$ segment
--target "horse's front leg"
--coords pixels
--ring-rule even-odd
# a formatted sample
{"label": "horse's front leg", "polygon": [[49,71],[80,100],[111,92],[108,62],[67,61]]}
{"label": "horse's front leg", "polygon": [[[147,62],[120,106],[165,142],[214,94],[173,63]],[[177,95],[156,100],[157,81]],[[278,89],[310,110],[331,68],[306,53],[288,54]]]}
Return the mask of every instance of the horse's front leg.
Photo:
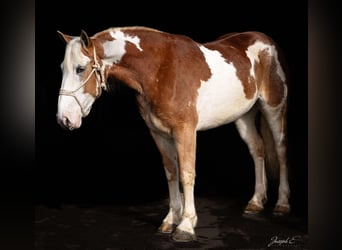
{"label": "horse's front leg", "polygon": [[179,187],[179,172],[177,154],[175,145],[173,139],[164,137],[153,131],[151,133],[161,154],[168,183],[169,195],[169,211],[167,215],[159,228],[159,232],[164,233],[172,233],[174,226],[180,223],[183,210],[183,203],[182,198],[180,194]]}
{"label": "horse's front leg", "polygon": [[194,199],[195,170],[196,137],[196,132],[194,128],[190,127],[181,128],[181,129],[175,133],[175,139],[176,147],[178,154],[180,173],[181,184],[182,184],[184,195],[184,208],[180,224],[177,227],[172,236],[173,240],[185,242],[195,240],[196,238],[194,229],[197,223],[197,216],[195,208]]}

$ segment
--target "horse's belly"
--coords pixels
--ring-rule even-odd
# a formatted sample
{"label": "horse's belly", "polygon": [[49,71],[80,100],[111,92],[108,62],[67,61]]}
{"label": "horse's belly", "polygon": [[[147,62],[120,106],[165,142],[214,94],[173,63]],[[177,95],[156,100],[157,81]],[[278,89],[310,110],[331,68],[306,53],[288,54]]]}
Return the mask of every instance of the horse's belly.
{"label": "horse's belly", "polygon": [[226,71],[221,74],[215,76],[213,75],[208,81],[200,83],[202,84],[198,91],[197,104],[198,121],[197,130],[204,130],[220,126],[234,121],[250,110],[256,101],[257,97],[256,92],[252,99],[247,99],[241,82],[235,73],[235,69],[231,64],[228,68],[226,64]]}

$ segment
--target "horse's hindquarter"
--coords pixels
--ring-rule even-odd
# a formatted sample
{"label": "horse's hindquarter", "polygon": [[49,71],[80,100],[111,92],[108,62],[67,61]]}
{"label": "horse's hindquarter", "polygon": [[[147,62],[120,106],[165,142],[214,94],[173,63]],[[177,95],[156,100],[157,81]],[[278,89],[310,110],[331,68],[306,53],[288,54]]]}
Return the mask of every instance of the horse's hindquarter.
{"label": "horse's hindquarter", "polygon": [[232,33],[222,36],[215,41],[203,44],[200,48],[211,71],[211,76],[207,81],[202,81],[198,93],[197,103],[198,121],[197,130],[203,130],[219,126],[234,121],[248,111],[255,103],[260,96],[266,99],[269,104],[275,106],[282,102],[283,98],[286,94],[286,90],[284,84],[286,80],[282,67],[278,59],[277,47],[271,38],[260,32],[246,32],[242,33]]}
{"label": "horse's hindquarter", "polygon": [[[250,72],[250,63],[248,58],[240,51],[237,54],[234,48],[227,47],[225,56],[222,52],[225,46],[220,46],[220,50],[216,50],[212,47],[208,48],[204,46],[201,46],[201,50],[211,71],[211,77],[206,81],[202,81],[199,89],[198,90],[197,105],[198,121],[197,130],[205,130],[229,123],[235,120],[244,114],[253,106],[257,99],[258,95],[257,96],[258,89],[255,81],[251,81],[249,76]],[[241,77],[242,73],[245,76]]]}

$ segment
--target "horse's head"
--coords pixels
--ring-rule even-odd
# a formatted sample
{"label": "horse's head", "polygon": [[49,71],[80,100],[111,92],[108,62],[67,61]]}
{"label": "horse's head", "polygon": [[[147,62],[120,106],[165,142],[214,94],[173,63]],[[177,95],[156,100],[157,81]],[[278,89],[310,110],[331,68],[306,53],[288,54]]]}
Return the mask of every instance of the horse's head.
{"label": "horse's head", "polygon": [[66,41],[66,46],[64,60],[61,65],[63,74],[61,88],[59,94],[58,102],[57,121],[62,127],[70,130],[78,128],[81,126],[82,118],[88,115],[95,100],[101,95],[102,88],[106,88],[104,76],[104,66],[100,60],[96,51],[96,47],[94,42],[83,30],[78,38],[66,35],[58,31],[59,35]]}

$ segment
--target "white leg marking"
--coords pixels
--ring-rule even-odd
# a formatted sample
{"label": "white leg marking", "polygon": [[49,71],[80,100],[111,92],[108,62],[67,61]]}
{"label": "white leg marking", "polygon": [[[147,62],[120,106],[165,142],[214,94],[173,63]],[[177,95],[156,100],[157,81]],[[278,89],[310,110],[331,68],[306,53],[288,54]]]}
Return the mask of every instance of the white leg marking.
{"label": "white leg marking", "polygon": [[267,182],[266,178],[265,169],[263,147],[263,142],[256,129],[254,121],[255,116],[254,109],[252,111],[236,121],[235,123],[241,137],[244,140],[248,147],[251,155],[253,159],[255,167],[255,191],[253,196],[249,203],[253,204],[259,207],[259,208],[263,208],[263,204],[267,201]]}
{"label": "white leg marking", "polygon": [[279,181],[278,198],[276,205],[277,206],[290,209],[289,200],[290,190],[288,180],[287,166],[286,155],[286,146],[284,142],[285,135],[284,132],[285,121],[285,117],[281,117],[282,113],[281,111],[285,100],[286,95],[283,102],[277,107],[273,108],[264,106],[266,113],[266,117],[269,123],[269,126],[272,132],[274,138],[275,146],[279,162],[279,171],[280,177]]}
{"label": "white leg marking", "polygon": [[267,188],[267,182],[265,172],[264,161],[265,160],[261,158],[257,161],[260,163],[256,164],[255,165],[255,191],[253,196],[250,202],[262,208],[267,199],[267,192],[266,194]]}
{"label": "white leg marking", "polygon": [[[175,179],[171,180],[170,181],[168,177],[169,198],[170,196],[169,207],[170,207],[169,211],[167,215],[163,221],[163,223],[168,223],[166,224],[173,225],[173,224],[177,225],[180,223],[183,210],[182,198],[180,194],[179,187],[179,182],[178,178],[173,178]],[[165,167],[166,175],[169,176],[167,169]]]}
{"label": "white leg marking", "polygon": [[177,229],[178,231],[182,231],[188,233],[192,235],[195,235],[194,227],[196,227],[197,221],[197,217],[194,202],[194,195],[193,197],[194,191],[194,186],[190,184],[185,184],[187,185],[183,185],[185,201],[184,208],[184,210],[181,223],[178,225]]}

